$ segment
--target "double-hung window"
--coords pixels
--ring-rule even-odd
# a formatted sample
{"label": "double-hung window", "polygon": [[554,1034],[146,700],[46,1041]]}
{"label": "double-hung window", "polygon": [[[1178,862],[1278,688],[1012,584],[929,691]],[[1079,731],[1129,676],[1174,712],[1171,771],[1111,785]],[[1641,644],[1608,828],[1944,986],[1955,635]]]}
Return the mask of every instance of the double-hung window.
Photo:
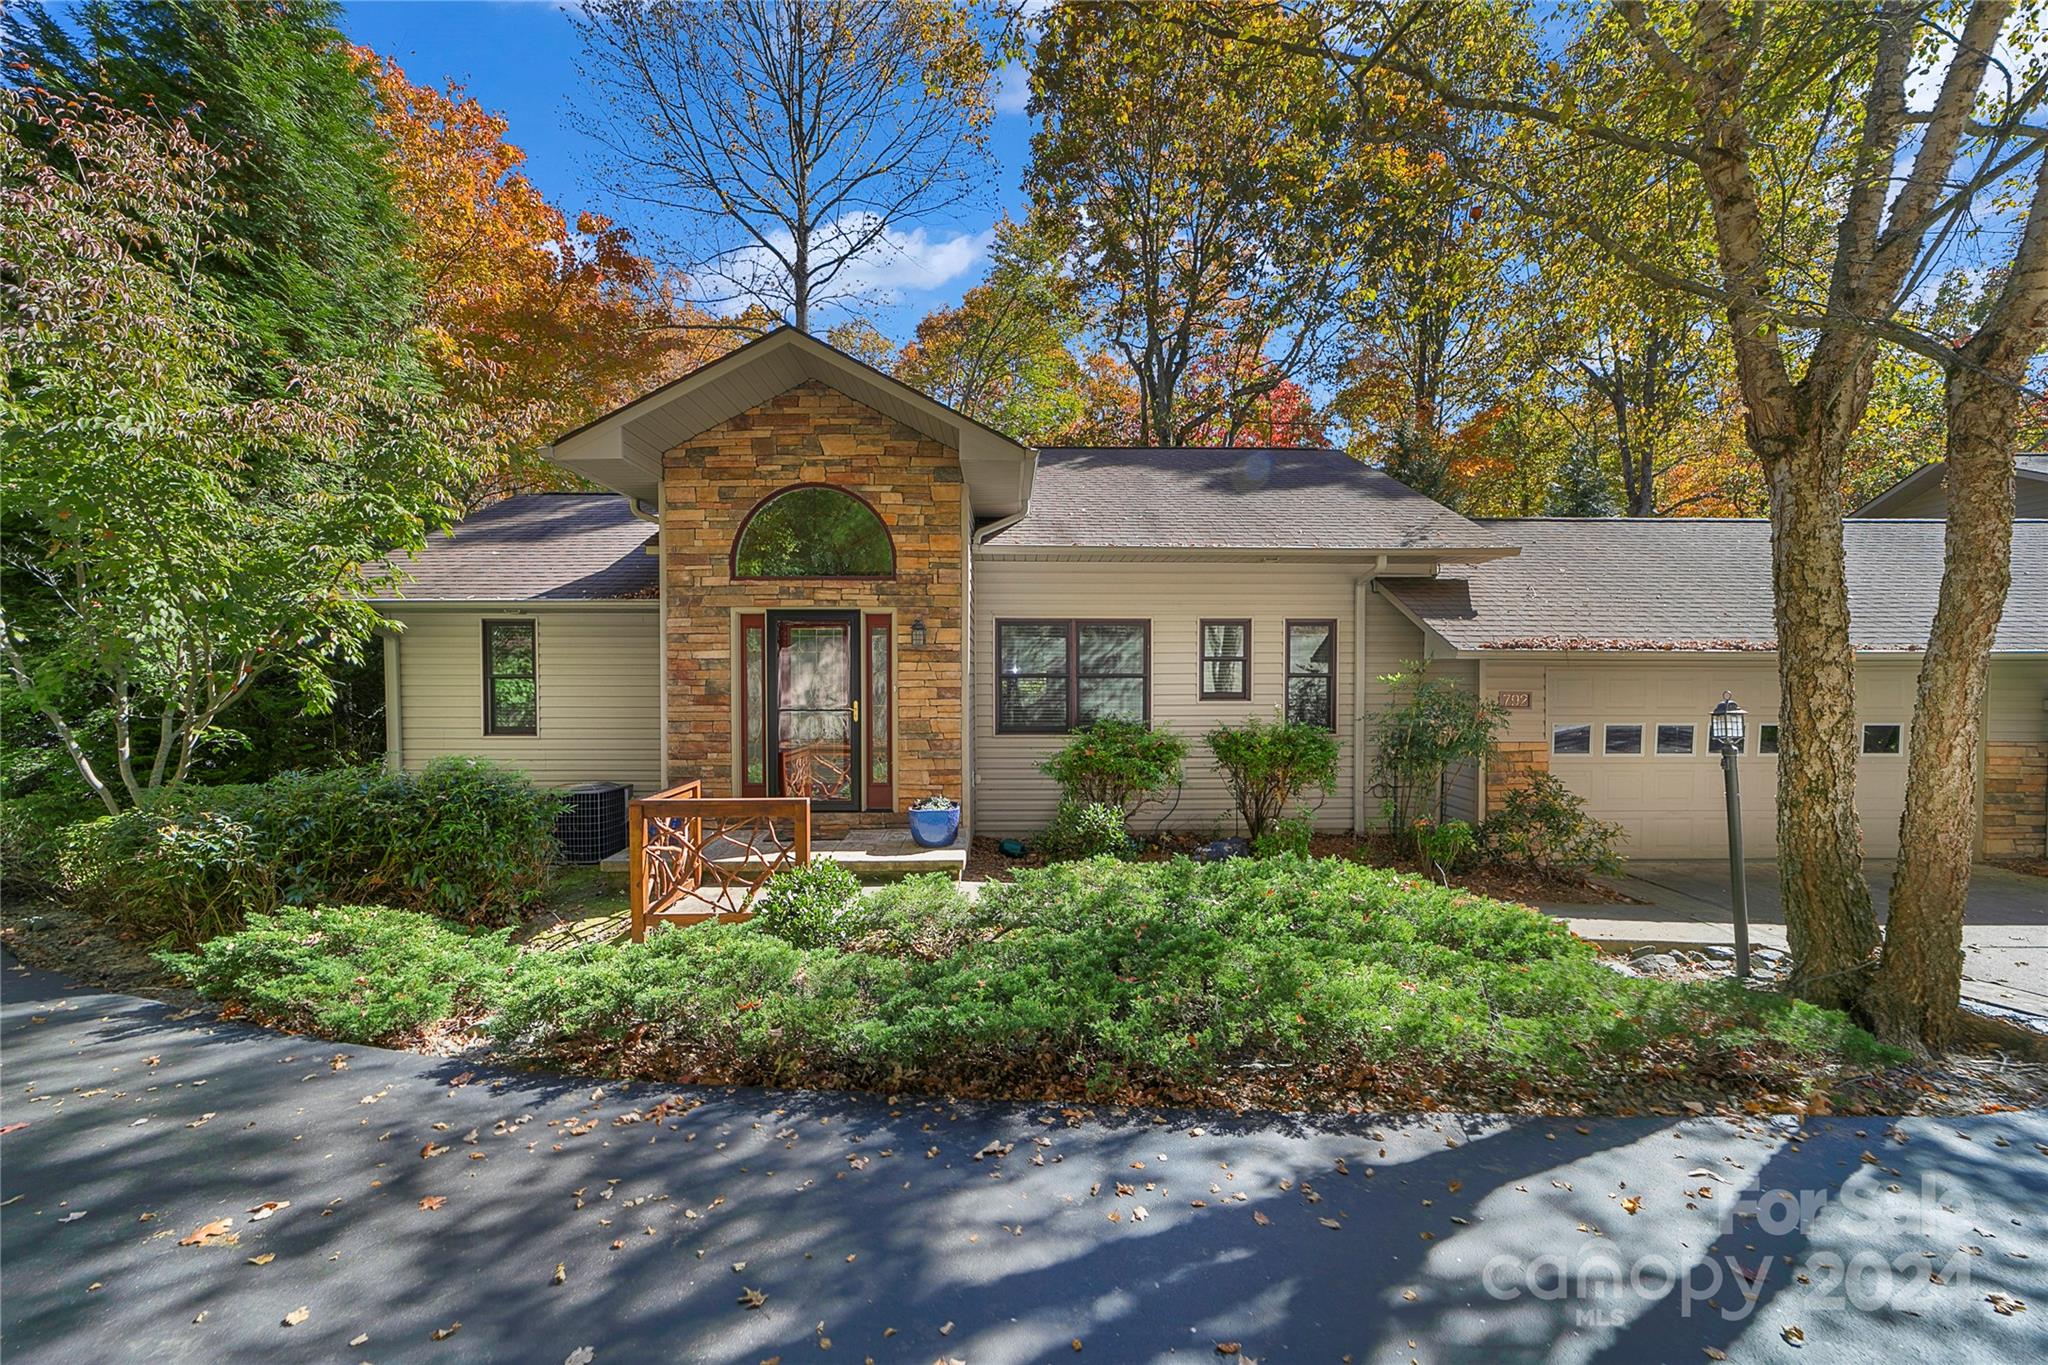
{"label": "double-hung window", "polygon": [[1336,727],[1336,623],[1332,620],[1309,621],[1289,620],[1286,625],[1285,716],[1289,723],[1309,724],[1333,731]]}
{"label": "double-hung window", "polygon": [[531,736],[537,733],[536,623],[531,620],[488,620],[483,623],[484,708],[484,728],[486,735]]}
{"label": "double-hung window", "polygon": [[1204,620],[1200,622],[1199,694],[1201,700],[1249,700],[1250,694],[1251,621],[1242,619],[1234,620]]}
{"label": "double-hung window", "polygon": [[998,621],[997,626],[997,675],[996,728],[999,733],[1061,733],[1107,717],[1143,723],[1149,719],[1149,621],[1058,621]]}

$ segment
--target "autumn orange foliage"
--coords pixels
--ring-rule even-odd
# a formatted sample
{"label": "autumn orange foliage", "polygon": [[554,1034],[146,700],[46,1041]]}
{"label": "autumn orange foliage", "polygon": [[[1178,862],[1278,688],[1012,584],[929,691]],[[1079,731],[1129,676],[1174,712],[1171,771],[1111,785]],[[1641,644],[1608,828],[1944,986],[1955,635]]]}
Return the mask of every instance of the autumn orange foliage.
{"label": "autumn orange foliage", "polygon": [[737,332],[679,298],[683,282],[636,251],[629,233],[598,214],[581,212],[572,225],[523,173],[525,153],[505,139],[507,120],[486,110],[454,82],[442,89],[412,84],[396,61],[356,47],[355,55],[374,88],[397,201],[415,226],[409,249],[425,298],[424,347],[447,395],[464,410],[474,478],[467,497],[474,506],[515,491],[573,485],[572,478],[539,459],[539,450],[553,436],[737,345]]}

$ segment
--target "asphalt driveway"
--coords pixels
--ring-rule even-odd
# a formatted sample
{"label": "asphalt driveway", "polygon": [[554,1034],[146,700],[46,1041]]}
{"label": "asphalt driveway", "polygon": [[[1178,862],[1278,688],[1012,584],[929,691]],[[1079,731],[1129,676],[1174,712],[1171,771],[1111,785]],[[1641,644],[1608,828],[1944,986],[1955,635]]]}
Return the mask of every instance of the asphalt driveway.
{"label": "asphalt driveway", "polygon": [[[1544,904],[1539,907],[1568,920],[1575,932],[1595,941],[1621,944],[1732,945],[1730,878],[1726,860],[1631,860],[1625,876],[1606,880],[1643,904]],[[1996,1004],[2048,1016],[2048,879],[1987,865],[1974,866],[1964,932],[1966,996]],[[1786,943],[1783,903],[1777,866],[1772,860],[1749,861],[1746,882],[1753,943],[1782,949]],[[1886,915],[1894,864],[1888,860],[1868,860],[1864,865],[1880,920]]]}
{"label": "asphalt driveway", "polygon": [[12,965],[1,973],[0,1350],[11,1360],[945,1361],[1229,1359],[1341,1361],[1704,1361],[1708,1347],[1733,1359],[2015,1361],[2048,1355],[2048,1114],[2011,1112],[1956,1120],[1517,1120],[1451,1115],[1339,1119],[1102,1111],[751,1090],[681,1091],[490,1071],[447,1059],[298,1040],[91,990]]}

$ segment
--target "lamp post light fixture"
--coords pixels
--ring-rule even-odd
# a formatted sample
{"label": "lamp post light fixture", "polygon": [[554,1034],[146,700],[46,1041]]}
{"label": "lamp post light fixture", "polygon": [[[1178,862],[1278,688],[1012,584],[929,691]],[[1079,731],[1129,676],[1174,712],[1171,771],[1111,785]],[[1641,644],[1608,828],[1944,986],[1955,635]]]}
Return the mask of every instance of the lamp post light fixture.
{"label": "lamp post light fixture", "polygon": [[1720,753],[1725,786],[1737,979],[1747,980],[1750,968],[1740,793],[1737,759],[1744,746],[1746,713],[1734,700],[1731,692],[1724,692],[1724,698],[1712,709],[1709,719],[1709,734],[1712,747]]}

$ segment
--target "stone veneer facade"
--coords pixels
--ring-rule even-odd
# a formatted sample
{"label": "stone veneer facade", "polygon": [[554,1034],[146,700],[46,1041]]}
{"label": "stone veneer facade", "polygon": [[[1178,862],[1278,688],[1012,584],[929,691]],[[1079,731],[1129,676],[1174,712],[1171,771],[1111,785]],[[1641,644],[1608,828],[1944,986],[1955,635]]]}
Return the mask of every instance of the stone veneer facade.
{"label": "stone veneer facade", "polygon": [[1486,765],[1486,813],[1490,814],[1498,810],[1506,792],[1529,786],[1533,777],[1549,772],[1547,743],[1540,741],[1507,741],[1497,743]]}
{"label": "stone veneer facade", "polygon": [[2048,857],[2048,743],[1990,742],[1986,747],[1982,832],[1985,856],[1993,857]]}
{"label": "stone veneer facade", "polygon": [[[668,781],[703,778],[707,795],[737,795],[735,690],[736,615],[743,611],[814,609],[894,611],[894,797],[897,808],[931,793],[965,797],[963,765],[965,629],[964,487],[957,452],[820,383],[809,381],[692,438],[663,458],[662,515],[666,617],[664,660]],[[799,483],[832,484],[859,494],[880,514],[893,540],[897,572],[892,579],[763,581],[731,578],[729,553],[747,512],[771,493]],[[817,812],[813,829],[825,834],[897,822],[889,813]],[[913,620],[926,624],[925,646],[910,644]]]}

